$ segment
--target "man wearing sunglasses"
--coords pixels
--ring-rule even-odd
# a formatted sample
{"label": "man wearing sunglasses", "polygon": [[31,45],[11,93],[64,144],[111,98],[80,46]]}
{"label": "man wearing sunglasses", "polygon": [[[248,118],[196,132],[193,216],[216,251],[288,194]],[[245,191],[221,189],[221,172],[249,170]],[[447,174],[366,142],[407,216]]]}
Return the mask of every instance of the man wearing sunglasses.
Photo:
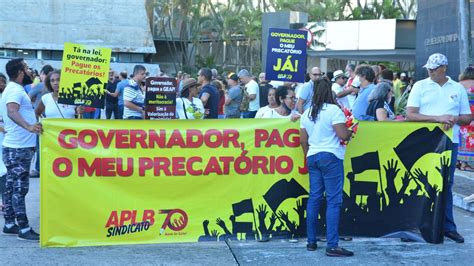
{"label": "man wearing sunglasses", "polygon": [[298,91],[296,96],[297,100],[297,111],[301,114],[310,107],[311,107],[313,95],[314,95],[314,82],[323,76],[324,74],[320,69],[319,67],[313,67],[310,72],[310,81],[304,84]]}
{"label": "man wearing sunglasses", "polygon": [[448,61],[445,55],[438,53],[430,55],[427,62],[423,67],[427,69],[429,77],[414,84],[409,96],[407,103],[407,120],[411,121],[426,122],[434,122],[443,124],[445,130],[453,128],[453,144],[450,169],[445,213],[444,234],[447,237],[458,243],[463,243],[464,239],[457,231],[453,216],[453,204],[452,189],[454,178],[454,174],[457,158],[460,126],[469,124],[471,121],[471,112],[466,91],[463,86],[456,82],[446,75]]}

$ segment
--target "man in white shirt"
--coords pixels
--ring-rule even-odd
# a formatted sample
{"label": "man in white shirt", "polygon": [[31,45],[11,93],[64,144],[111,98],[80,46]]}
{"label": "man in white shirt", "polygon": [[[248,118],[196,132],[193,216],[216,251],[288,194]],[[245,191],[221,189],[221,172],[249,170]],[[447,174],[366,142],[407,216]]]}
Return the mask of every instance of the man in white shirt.
{"label": "man in white shirt", "polygon": [[258,83],[257,83],[246,69],[239,70],[238,77],[244,85],[245,83],[245,88],[248,94],[249,104],[248,110],[243,112],[243,118],[255,118],[255,116],[257,112],[260,107],[259,92],[259,87]]}
{"label": "man in white shirt", "polygon": [[29,170],[32,158],[34,154],[36,145],[36,134],[42,133],[42,128],[41,124],[37,122],[31,101],[24,89],[23,86],[32,83],[31,75],[27,65],[22,58],[10,60],[6,65],[6,71],[10,79],[10,81],[5,89],[0,102],[0,112],[3,117],[6,134],[3,143],[3,160],[7,169],[6,186],[3,199],[3,203],[5,207],[5,225],[2,233],[15,235],[22,240],[39,241],[39,235],[29,225],[26,212],[25,197],[29,189]]}
{"label": "man in white shirt", "polygon": [[443,124],[445,130],[453,127],[453,147],[451,159],[446,207],[445,214],[444,235],[458,243],[463,243],[464,239],[457,231],[453,216],[452,188],[454,179],[454,174],[457,158],[460,126],[467,125],[471,122],[471,112],[466,91],[463,86],[446,76],[448,62],[447,58],[443,54],[435,53],[429,57],[428,61],[423,67],[427,69],[429,77],[414,84],[413,88],[410,93],[407,104],[407,120],[421,122],[434,122]]}
{"label": "man in white shirt", "polygon": [[297,106],[296,104],[297,111],[301,114],[303,114],[303,112],[311,107],[313,95],[314,95],[314,82],[320,78],[322,78],[323,74],[320,69],[319,67],[313,67],[310,72],[310,81],[306,82],[300,89],[299,88],[296,95],[297,101]]}
{"label": "man in white shirt", "polygon": [[343,107],[350,109],[349,101],[347,95],[351,94],[354,90],[352,87],[345,89],[344,88],[347,78],[342,70],[337,70],[334,72],[334,76],[332,80],[333,84],[332,85],[332,91],[335,93],[338,103]]}
{"label": "man in white shirt", "polygon": [[358,81],[354,82],[356,77],[355,70],[356,66],[353,64],[347,64],[345,70],[345,74],[348,78],[348,79],[345,86],[346,89],[350,89],[354,92],[348,95],[347,96],[347,97],[350,107],[351,110],[353,106],[356,99],[356,94],[357,96],[359,85],[360,87],[360,82]]}

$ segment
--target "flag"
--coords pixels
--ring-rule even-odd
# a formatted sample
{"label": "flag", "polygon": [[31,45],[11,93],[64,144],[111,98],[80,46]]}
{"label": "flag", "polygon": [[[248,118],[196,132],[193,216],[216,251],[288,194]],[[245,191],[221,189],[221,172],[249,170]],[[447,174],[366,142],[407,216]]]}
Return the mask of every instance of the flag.
{"label": "flag", "polygon": [[243,200],[240,202],[233,204],[232,205],[233,212],[235,217],[239,216],[244,213],[253,213],[253,206],[252,199],[245,199],[247,200]]}
{"label": "flag", "polygon": [[418,159],[429,153],[441,153],[447,150],[452,150],[453,143],[449,137],[445,134],[441,128],[437,127],[431,131],[426,127],[415,130],[406,137],[402,140],[398,146],[393,149],[397,155],[402,163],[409,172]]}
{"label": "flag", "polygon": [[358,174],[370,169],[375,170],[380,170],[379,156],[378,151],[374,151],[376,152],[369,152],[364,154],[360,156],[351,158],[352,166],[352,171],[354,174]]}
{"label": "flag", "polygon": [[233,224],[232,232],[233,234],[242,233],[252,233],[253,229],[253,223],[251,222],[236,222],[234,223]]}
{"label": "flag", "polygon": [[289,182],[287,180],[283,179],[275,183],[263,196],[263,197],[271,209],[275,212],[283,201],[289,198],[297,198],[303,195],[307,195],[308,193],[296,180],[292,178]]}

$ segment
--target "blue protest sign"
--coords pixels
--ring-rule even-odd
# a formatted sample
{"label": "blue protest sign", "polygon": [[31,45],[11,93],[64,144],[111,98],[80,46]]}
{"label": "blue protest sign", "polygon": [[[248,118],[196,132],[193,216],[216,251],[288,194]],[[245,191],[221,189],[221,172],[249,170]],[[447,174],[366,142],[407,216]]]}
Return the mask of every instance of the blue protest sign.
{"label": "blue protest sign", "polygon": [[307,31],[284,29],[270,28],[267,49],[266,72],[266,80],[273,80],[293,82],[304,82],[304,78],[306,71],[306,62],[307,56],[306,52],[307,38]]}

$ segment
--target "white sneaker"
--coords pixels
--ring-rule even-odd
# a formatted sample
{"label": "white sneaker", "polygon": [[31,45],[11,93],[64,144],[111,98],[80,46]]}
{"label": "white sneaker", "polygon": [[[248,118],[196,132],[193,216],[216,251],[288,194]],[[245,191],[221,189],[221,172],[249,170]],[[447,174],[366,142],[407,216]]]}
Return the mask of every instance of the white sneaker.
{"label": "white sneaker", "polygon": [[465,201],[463,202],[470,203],[474,202],[474,194],[469,195],[471,196],[465,197],[463,200]]}

